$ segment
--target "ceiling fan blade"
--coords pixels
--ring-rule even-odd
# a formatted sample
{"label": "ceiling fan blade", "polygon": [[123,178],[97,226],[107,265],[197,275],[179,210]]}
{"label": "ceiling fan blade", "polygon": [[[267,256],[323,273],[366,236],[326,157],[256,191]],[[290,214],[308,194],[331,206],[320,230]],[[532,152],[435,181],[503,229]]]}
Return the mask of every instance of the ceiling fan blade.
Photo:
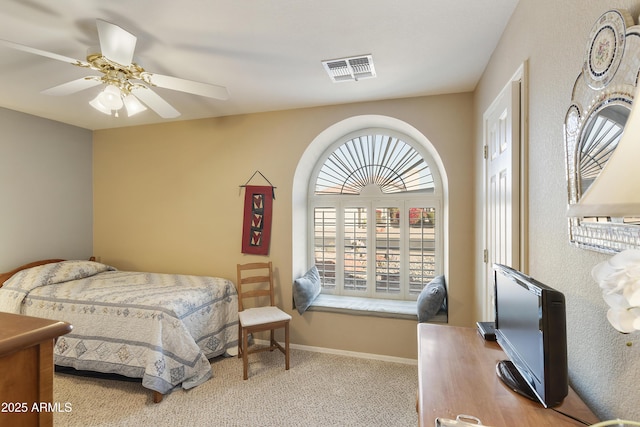
{"label": "ceiling fan blade", "polygon": [[101,52],[103,56],[121,65],[127,66],[132,63],[137,37],[118,26],[109,22],[97,18],[97,26],[100,43]]}
{"label": "ceiling fan blade", "polygon": [[229,99],[229,95],[226,87],[187,80],[169,76],[150,73],[146,73],[150,83],[156,86],[173,90],[180,91],[202,96],[223,100]]}
{"label": "ceiling fan blade", "polygon": [[175,118],[181,115],[180,113],[151,89],[144,86],[137,86],[130,91],[145,104],[163,118]]}
{"label": "ceiling fan blade", "polygon": [[5,40],[0,39],[0,45],[16,50],[18,50],[34,54],[64,62],[84,67],[89,67],[89,64],[84,61],[79,60],[54,53],[34,48],[24,45]]}
{"label": "ceiling fan blade", "polygon": [[97,77],[83,77],[42,91],[43,94],[49,95],[60,96],[67,95],[81,91],[102,84],[101,80]]}

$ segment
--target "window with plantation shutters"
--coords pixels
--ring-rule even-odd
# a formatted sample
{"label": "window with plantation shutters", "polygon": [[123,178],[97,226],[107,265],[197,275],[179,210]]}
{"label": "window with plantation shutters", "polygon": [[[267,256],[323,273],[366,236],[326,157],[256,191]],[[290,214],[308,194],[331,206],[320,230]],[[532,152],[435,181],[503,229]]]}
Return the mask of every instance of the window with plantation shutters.
{"label": "window with plantation shutters", "polygon": [[379,130],[373,130],[348,137],[338,142],[318,162],[310,189],[310,200],[312,216],[310,257],[319,270],[322,282],[322,292],[328,294],[404,300],[415,300],[422,289],[431,279],[440,274],[442,255],[440,231],[441,192],[438,173],[430,167],[427,153],[406,137]]}

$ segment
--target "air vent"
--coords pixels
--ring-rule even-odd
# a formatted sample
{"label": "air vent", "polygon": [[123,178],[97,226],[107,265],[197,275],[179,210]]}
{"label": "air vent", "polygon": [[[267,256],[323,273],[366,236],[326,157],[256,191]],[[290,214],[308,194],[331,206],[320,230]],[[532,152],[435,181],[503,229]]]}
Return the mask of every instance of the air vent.
{"label": "air vent", "polygon": [[346,58],[322,61],[324,67],[333,82],[357,81],[363,79],[376,77],[375,70],[372,59],[372,55],[364,55],[361,56]]}

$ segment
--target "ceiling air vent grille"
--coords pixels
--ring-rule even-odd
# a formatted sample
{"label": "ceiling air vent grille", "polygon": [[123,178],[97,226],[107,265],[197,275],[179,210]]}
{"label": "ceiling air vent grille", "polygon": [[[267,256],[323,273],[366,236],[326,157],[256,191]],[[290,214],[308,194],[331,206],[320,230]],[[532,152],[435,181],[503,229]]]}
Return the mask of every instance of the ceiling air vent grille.
{"label": "ceiling air vent grille", "polygon": [[332,81],[334,82],[357,81],[363,79],[376,77],[375,69],[373,63],[371,54],[361,56],[346,58],[322,61],[324,67]]}

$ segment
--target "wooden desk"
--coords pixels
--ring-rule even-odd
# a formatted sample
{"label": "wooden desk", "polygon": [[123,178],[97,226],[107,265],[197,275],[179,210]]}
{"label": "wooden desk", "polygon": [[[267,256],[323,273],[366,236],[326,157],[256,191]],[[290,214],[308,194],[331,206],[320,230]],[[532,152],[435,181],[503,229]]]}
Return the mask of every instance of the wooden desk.
{"label": "wooden desk", "polygon": [[436,417],[454,419],[459,414],[471,415],[479,418],[485,425],[496,427],[585,426],[555,411],[561,411],[589,423],[595,423],[599,421],[571,388],[562,405],[547,409],[540,404],[517,394],[504,385],[496,374],[495,365],[507,357],[497,343],[483,340],[474,328],[467,328],[421,323],[418,327],[418,363],[419,385],[418,400],[419,426],[434,427]]}
{"label": "wooden desk", "polygon": [[72,327],[69,323],[0,312],[0,426],[53,426],[53,410],[46,405],[53,403],[53,349],[55,338],[71,331]]}

